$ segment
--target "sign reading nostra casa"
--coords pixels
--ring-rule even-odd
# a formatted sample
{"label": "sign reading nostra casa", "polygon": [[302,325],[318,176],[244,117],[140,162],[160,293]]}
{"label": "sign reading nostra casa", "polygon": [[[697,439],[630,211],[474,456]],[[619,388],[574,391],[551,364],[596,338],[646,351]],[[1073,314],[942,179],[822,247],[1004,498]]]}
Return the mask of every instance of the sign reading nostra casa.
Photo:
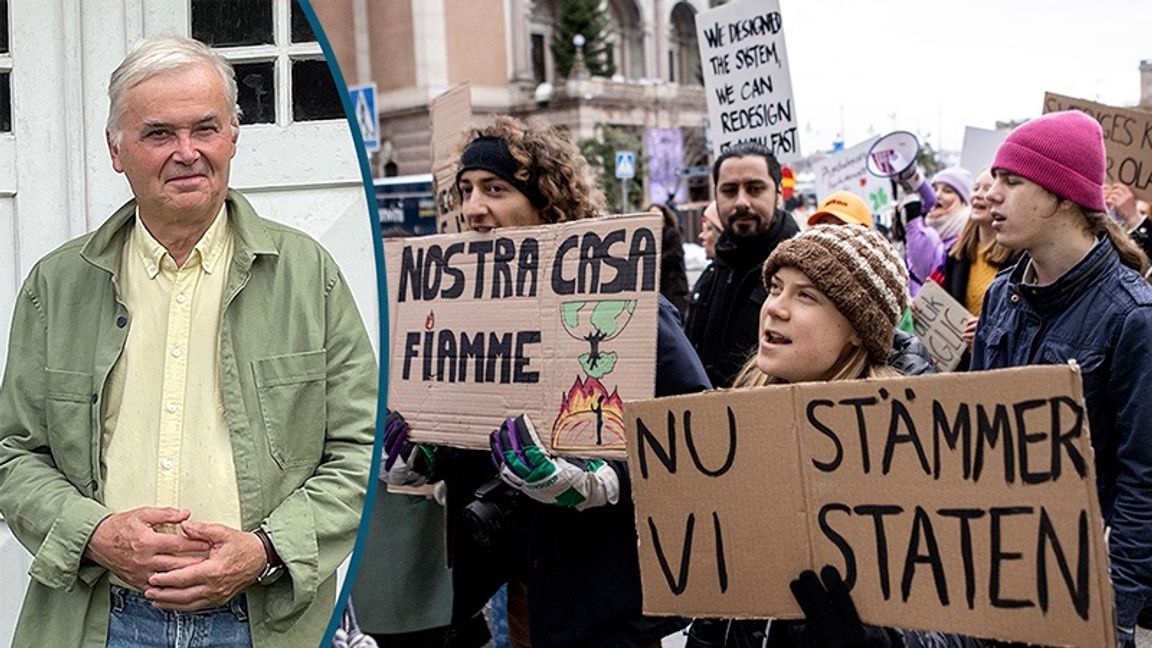
{"label": "sign reading nostra casa", "polygon": [[503,228],[485,233],[467,233],[385,241],[390,324],[388,405],[408,420],[415,440],[468,448],[488,449],[488,434],[506,418],[528,412],[548,449],[556,454],[624,458],[623,400],[651,398],[654,393],[660,247],[662,220],[657,214],[587,220],[530,228]]}

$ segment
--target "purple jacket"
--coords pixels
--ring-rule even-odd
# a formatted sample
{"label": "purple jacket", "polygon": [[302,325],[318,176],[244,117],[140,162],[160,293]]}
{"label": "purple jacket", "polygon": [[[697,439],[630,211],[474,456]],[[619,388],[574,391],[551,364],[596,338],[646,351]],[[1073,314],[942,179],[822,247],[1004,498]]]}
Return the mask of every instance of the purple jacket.
{"label": "purple jacket", "polygon": [[923,182],[918,191],[920,198],[920,215],[908,219],[905,225],[906,241],[905,259],[909,274],[909,292],[911,297],[915,298],[924,282],[931,277],[940,283],[940,277],[932,277],[935,272],[941,271],[948,251],[957,237],[950,237],[947,241],[942,241],[938,232],[926,223],[922,215],[927,214],[937,204],[937,198],[934,190],[928,182]]}

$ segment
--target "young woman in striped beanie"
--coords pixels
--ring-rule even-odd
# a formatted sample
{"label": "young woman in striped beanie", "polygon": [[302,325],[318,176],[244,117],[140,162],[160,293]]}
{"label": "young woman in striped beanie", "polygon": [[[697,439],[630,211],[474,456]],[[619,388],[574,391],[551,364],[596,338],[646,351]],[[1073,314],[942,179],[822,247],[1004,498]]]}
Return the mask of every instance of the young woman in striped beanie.
{"label": "young woman in striped beanie", "polygon": [[[858,224],[816,225],[780,244],[765,263],[763,279],[769,294],[760,311],[760,342],[756,354],[747,362],[735,381],[734,388],[774,384],[900,376],[887,362],[897,324],[908,302],[908,272],[900,255],[881,234]],[[807,621],[695,619],[688,633],[687,648],[750,648],[754,646],[853,646],[859,648],[885,648],[945,645],[956,648],[985,648],[991,644],[975,638],[862,625],[846,587],[835,567],[825,567],[818,577],[813,571],[805,571],[790,585]]]}
{"label": "young woman in striped beanie", "polygon": [[900,256],[881,234],[859,225],[818,225],[781,244],[764,264],[764,282],[769,294],[760,312],[761,337],[757,353],[745,366],[735,382],[735,387],[796,382],[849,379],[897,374],[886,364],[895,328],[907,304],[908,273]]}

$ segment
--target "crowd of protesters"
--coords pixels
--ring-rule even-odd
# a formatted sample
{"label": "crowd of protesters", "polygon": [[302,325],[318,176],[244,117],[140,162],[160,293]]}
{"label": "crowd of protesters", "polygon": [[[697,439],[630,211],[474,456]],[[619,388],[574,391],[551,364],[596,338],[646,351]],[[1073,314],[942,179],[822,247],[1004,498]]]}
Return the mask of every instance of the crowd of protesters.
{"label": "crowd of protesters", "polygon": [[[898,210],[906,239],[896,245],[878,232],[865,202],[847,191],[829,195],[802,224],[781,206],[781,166],[769,150],[753,143],[731,147],[714,162],[715,201],[704,213],[701,236],[712,262],[691,288],[662,284],[676,304],[660,297],[656,396],[772,384],[909,375],[936,371],[922,344],[900,330],[912,296],[926,280],[939,283],[974,315],[964,334],[970,346],[961,371],[1073,362],[1081,371],[1095,454],[1097,487],[1109,541],[1118,643],[1131,647],[1135,624],[1152,591],[1152,449],[1145,424],[1152,416],[1152,288],[1147,284],[1149,226],[1129,187],[1106,183],[1102,128],[1082,112],[1058,112],[1029,121],[1009,134],[988,169],[946,168],[929,179],[901,178],[910,197]],[[380,478],[392,485],[447,484],[447,524],[426,525],[412,543],[448,541],[452,572],[441,587],[451,611],[422,642],[402,640],[362,612],[379,605],[353,596],[364,624],[389,646],[483,646],[489,637],[479,621],[487,599],[506,583],[508,632],[513,646],[655,646],[668,634],[689,626],[689,646],[991,646],[993,641],[862,625],[836,568],[798,574],[791,587],[807,622],[781,623],[647,617],[642,612],[636,537],[627,464],[609,461],[577,461],[551,456],[539,442],[533,421],[519,411],[492,422],[491,453],[413,444],[402,412],[389,413]],[[604,214],[603,199],[579,154],[556,130],[545,124],[501,117],[463,137],[455,181],[468,226],[474,231],[562,222]],[[460,515],[495,482],[515,499],[516,521],[495,546],[478,543]],[[387,562],[413,560],[411,550],[358,575],[358,594],[386,579]],[[655,205],[666,221],[665,241],[680,242],[673,214]],[[369,538],[365,555],[397,541]],[[389,525],[403,525],[401,507],[389,508]]]}

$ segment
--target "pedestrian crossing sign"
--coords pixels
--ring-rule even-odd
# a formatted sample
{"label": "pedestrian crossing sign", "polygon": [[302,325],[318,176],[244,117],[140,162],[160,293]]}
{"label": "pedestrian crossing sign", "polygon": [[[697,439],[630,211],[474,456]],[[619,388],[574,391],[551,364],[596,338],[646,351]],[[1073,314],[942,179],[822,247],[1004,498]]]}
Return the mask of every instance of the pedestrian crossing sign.
{"label": "pedestrian crossing sign", "polygon": [[619,179],[630,179],[635,177],[635,152],[631,151],[616,151],[615,158],[615,177]]}
{"label": "pedestrian crossing sign", "polygon": [[378,151],[380,147],[379,124],[376,102],[376,87],[375,83],[356,86],[349,86],[349,91],[354,120],[359,129],[365,148],[369,152]]}

